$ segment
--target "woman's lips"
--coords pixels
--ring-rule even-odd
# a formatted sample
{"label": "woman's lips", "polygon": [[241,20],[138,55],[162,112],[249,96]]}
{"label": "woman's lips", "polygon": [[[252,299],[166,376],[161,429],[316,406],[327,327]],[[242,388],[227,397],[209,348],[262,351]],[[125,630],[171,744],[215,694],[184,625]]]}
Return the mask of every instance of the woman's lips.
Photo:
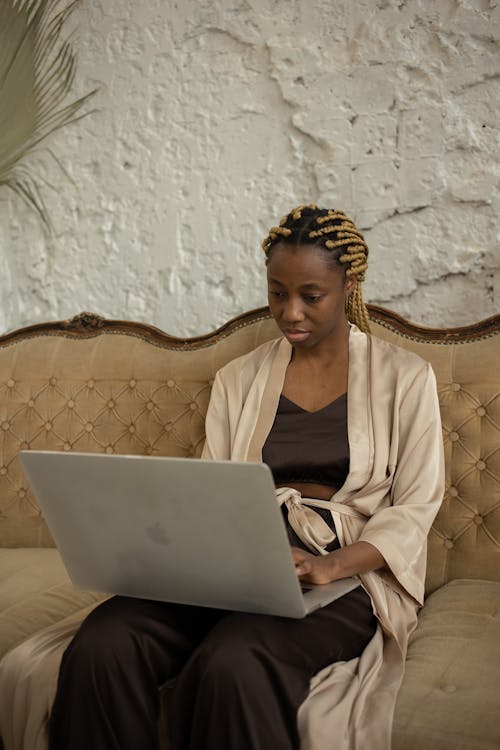
{"label": "woman's lips", "polygon": [[301,342],[307,339],[310,335],[310,331],[301,330],[293,329],[285,329],[284,334],[288,340],[288,341],[292,343]]}

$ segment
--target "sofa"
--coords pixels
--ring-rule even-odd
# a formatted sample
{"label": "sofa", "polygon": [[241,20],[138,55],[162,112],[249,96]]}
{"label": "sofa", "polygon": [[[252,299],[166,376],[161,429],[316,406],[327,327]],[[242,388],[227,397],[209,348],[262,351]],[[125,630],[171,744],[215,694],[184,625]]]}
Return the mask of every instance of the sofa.
{"label": "sofa", "polygon": [[[279,334],[266,307],[239,316],[211,334],[189,339],[176,338],[146,324],[105,319],[85,312],[70,320],[30,326],[0,337],[0,657],[39,630],[82,615],[104,598],[102,594],[75,589],[68,579],[43,518],[20,467],[18,450],[36,449],[154,455],[200,456],[204,437],[204,419],[214,375],[224,363]],[[437,376],[446,460],[446,488],[443,503],[429,537],[426,604],[410,642],[405,676],[396,707],[392,750],[499,750],[500,741],[500,315],[465,328],[446,330],[419,328],[385,309],[370,305],[373,334],[412,350],[431,362]],[[159,725],[165,743],[164,710]]]}

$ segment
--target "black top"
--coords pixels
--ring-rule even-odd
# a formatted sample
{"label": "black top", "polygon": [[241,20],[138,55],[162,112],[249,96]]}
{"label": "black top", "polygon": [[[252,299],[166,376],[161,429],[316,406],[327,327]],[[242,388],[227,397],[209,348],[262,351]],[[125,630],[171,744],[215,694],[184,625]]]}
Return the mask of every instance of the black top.
{"label": "black top", "polygon": [[347,432],[347,392],[323,408],[314,412],[308,412],[282,395],[280,398],[277,411],[273,425],[264,445],[262,453],[263,460],[271,469],[276,484],[285,484],[289,482],[315,483],[327,485],[337,490],[343,485],[349,472],[349,448]]}

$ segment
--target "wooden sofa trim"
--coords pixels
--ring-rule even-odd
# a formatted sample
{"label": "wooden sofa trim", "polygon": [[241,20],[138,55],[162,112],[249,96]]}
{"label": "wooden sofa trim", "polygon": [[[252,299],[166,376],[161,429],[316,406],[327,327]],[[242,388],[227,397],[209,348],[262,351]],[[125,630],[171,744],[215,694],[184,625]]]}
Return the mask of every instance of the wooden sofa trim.
{"label": "wooden sofa trim", "polygon": [[[246,312],[232,319],[216,330],[207,334],[188,338],[175,337],[149,324],[122,320],[107,319],[93,312],[83,312],[68,320],[40,323],[21,328],[0,336],[0,346],[8,346],[26,338],[55,335],[62,335],[69,338],[90,338],[103,334],[122,334],[140,337],[159,347],[177,350],[195,350],[205,348],[228,336],[238,329],[272,318],[268,306]],[[410,340],[426,343],[449,344],[466,343],[490,337],[500,332],[500,315],[492,316],[472,325],[453,328],[430,328],[416,325],[393,312],[382,307],[369,304],[368,309],[372,321]]]}

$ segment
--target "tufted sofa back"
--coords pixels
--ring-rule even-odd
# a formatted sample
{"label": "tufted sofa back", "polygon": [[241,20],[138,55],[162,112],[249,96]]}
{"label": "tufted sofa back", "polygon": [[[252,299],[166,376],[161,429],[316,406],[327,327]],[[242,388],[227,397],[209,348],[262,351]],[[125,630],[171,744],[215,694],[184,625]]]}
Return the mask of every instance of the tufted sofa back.
{"label": "tufted sofa back", "polygon": [[[53,542],[20,468],[17,453],[23,449],[37,449],[157,455],[200,456],[204,437],[204,420],[214,374],[226,362],[277,335],[275,325],[265,308],[240,316],[212,334],[187,340],[173,338],[150,326],[104,319],[85,313],[71,321],[34,326],[0,337],[0,547],[50,546]],[[500,417],[499,372],[500,317],[466,329],[445,331],[417,328],[382,308],[371,307],[374,334],[414,351],[432,363],[438,380],[446,458],[446,495],[429,540],[428,592],[454,578],[482,578],[500,581]]]}

